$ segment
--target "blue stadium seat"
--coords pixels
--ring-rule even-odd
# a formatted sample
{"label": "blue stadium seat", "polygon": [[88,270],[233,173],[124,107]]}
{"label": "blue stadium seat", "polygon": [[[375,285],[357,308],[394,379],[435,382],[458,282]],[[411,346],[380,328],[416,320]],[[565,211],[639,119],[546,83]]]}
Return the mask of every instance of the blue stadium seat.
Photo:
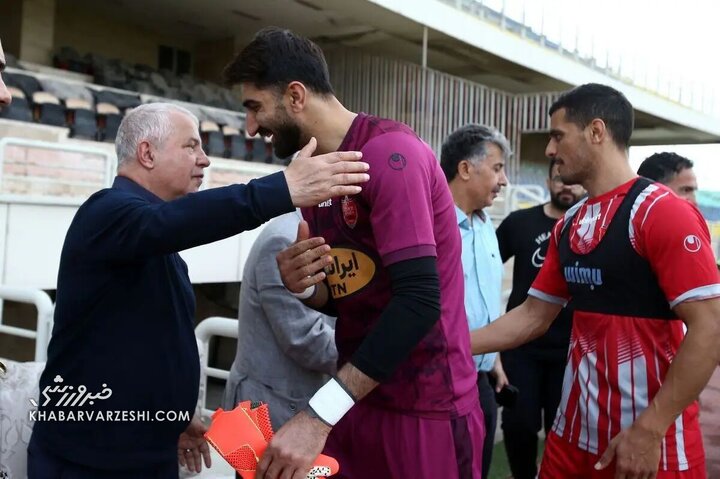
{"label": "blue stadium seat", "polygon": [[200,122],[200,131],[203,144],[203,148],[206,154],[209,156],[223,157],[225,153],[225,143],[223,135],[219,127],[215,122],[205,120]]}
{"label": "blue stadium seat", "polygon": [[53,95],[46,92],[38,91],[33,94],[33,98],[34,117],[36,121],[48,125],[64,127],[67,126],[66,113],[65,108],[61,105],[59,100]]}
{"label": "blue stadium seat", "polygon": [[70,129],[70,136],[74,138],[78,138],[90,140],[96,140],[98,135],[97,120],[96,114],[90,103],[84,100],[76,99],[69,99],[65,101],[67,112],[68,122]]}
{"label": "blue stadium seat", "polygon": [[114,142],[117,135],[118,129],[123,117],[118,107],[110,103],[101,102],[96,104],[96,110],[98,122],[98,135],[97,139],[100,141]]}
{"label": "blue stadium seat", "polygon": [[23,92],[15,87],[8,87],[13,99],[11,105],[4,107],[0,110],[0,118],[2,118],[19,121],[32,122],[33,120],[32,112]]}
{"label": "blue stadium seat", "polygon": [[222,127],[225,145],[225,157],[234,159],[245,160],[247,156],[247,152],[246,141],[244,136],[239,129],[227,126]]}
{"label": "blue stadium seat", "polygon": [[42,90],[41,85],[35,77],[29,75],[6,72],[2,75],[7,86],[12,86],[21,90],[27,99],[33,98],[34,93]]}

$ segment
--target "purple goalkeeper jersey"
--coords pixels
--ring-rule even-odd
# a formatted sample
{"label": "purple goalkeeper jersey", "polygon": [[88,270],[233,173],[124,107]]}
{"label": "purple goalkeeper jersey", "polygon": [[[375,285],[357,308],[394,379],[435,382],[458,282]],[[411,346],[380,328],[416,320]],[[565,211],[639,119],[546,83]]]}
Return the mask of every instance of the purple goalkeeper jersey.
{"label": "purple goalkeeper jersey", "polygon": [[328,285],[337,308],[336,338],[340,366],[348,361],[375,325],[392,296],[388,266],[404,260],[431,256],[436,257],[440,283],[441,318],[388,380],[382,383],[367,396],[366,400],[377,406],[420,416],[443,418],[466,414],[477,402],[476,373],[470,352],[469,335],[464,306],[464,281],[461,260],[461,243],[453,200],[443,173],[431,149],[405,124],[359,113],[338,150],[362,150],[364,161],[370,164],[370,178],[359,195],[334,198],[315,207],[302,209],[313,236],[322,236],[332,248],[333,263],[326,269]]}

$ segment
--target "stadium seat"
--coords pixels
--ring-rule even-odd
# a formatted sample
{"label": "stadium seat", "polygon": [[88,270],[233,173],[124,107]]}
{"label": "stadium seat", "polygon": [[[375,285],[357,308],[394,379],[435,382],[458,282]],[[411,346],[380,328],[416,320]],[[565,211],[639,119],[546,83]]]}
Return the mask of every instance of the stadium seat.
{"label": "stadium seat", "polygon": [[26,98],[32,98],[34,93],[42,90],[39,81],[34,77],[29,75],[6,72],[2,75],[7,86],[12,86],[22,90]]}
{"label": "stadium seat", "polygon": [[262,137],[258,133],[254,136],[249,136],[246,130],[245,133],[246,145],[247,151],[246,160],[248,161],[263,162],[265,157],[265,142]]}
{"label": "stadium seat", "polygon": [[95,82],[99,84],[117,88],[127,88],[128,80],[127,76],[123,68],[119,64],[109,61],[104,64],[96,64],[94,67],[94,76]]}
{"label": "stadium seat", "polygon": [[231,90],[227,89],[222,89],[221,96],[224,104],[222,108],[233,111],[238,111],[242,109],[242,105],[238,98]]}
{"label": "stadium seat", "polygon": [[[272,142],[272,138],[267,137],[263,137],[264,143],[264,156],[263,161],[266,163],[276,163],[276,158],[274,154],[274,151]],[[277,159],[279,164],[279,159]]]}
{"label": "stadium seat", "polygon": [[112,104],[102,102],[97,104],[96,109],[99,127],[98,138],[99,141],[105,141],[114,142],[117,134],[118,129],[123,117],[118,107]]}
{"label": "stadium seat", "polygon": [[144,80],[134,80],[128,85],[132,90],[136,91],[140,94],[150,95],[155,96],[161,96],[162,92],[161,92],[153,85],[149,82]]}
{"label": "stadium seat", "polygon": [[35,120],[41,123],[49,125],[66,127],[66,119],[65,110],[58,98],[51,94],[46,92],[39,91],[34,93],[32,97],[34,112],[34,116]]}
{"label": "stadium seat", "polygon": [[42,78],[38,79],[43,91],[51,94],[58,99],[62,101],[66,101],[70,99],[79,99],[88,102],[91,108],[93,107],[95,100],[90,90],[83,84],[61,80],[53,78]]}
{"label": "stadium seat", "polygon": [[124,110],[128,108],[133,108],[141,104],[140,96],[127,93],[122,93],[109,90],[94,90],[95,103],[107,103],[115,106],[119,110]]}
{"label": "stadium seat", "polygon": [[226,157],[234,159],[245,160],[247,156],[247,150],[245,137],[238,128],[227,126],[223,126],[222,131],[224,137],[226,153]]}
{"label": "stadium seat", "polygon": [[67,113],[67,122],[70,128],[70,136],[74,138],[79,138],[91,140],[96,140],[98,135],[97,120],[96,114],[91,104],[85,100],[81,99],[69,99],[65,102]]}
{"label": "stadium seat", "polygon": [[5,51],[6,61],[6,65],[9,67],[19,69],[23,69],[23,67],[18,63],[18,59],[13,54],[6,52]]}
{"label": "stadium seat", "polygon": [[31,122],[33,121],[33,116],[24,93],[18,88],[10,86],[8,89],[13,99],[11,105],[4,107],[0,110],[0,118],[20,121]]}
{"label": "stadium seat", "polygon": [[200,122],[200,131],[203,144],[203,149],[208,156],[213,156],[220,157],[224,156],[225,150],[225,144],[222,132],[221,133],[219,126],[214,122],[206,120]]}
{"label": "stadium seat", "polygon": [[65,46],[60,48],[60,50],[53,56],[53,63],[56,68],[82,73],[88,73],[90,70],[90,65],[74,48]]}

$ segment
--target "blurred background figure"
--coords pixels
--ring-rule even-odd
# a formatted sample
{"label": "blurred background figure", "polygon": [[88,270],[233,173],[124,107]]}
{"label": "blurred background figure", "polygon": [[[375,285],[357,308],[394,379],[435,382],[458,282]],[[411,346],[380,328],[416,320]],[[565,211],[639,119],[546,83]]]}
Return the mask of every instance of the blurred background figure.
{"label": "blurred background figure", "polygon": [[[508,183],[504,167],[512,153],[507,139],[495,128],[470,123],[458,129],[448,136],[442,146],[441,165],[449,184],[456,207],[457,221],[462,240],[462,263],[465,281],[465,306],[470,330],[478,329],[500,317],[503,268],[494,227],[489,214],[484,209],[489,208],[502,190]],[[474,356],[477,371],[477,385],[484,417],[486,433],[482,449],[482,477],[487,479],[492,458],[497,418],[497,407],[495,394],[508,384],[500,356],[496,352]]]}
{"label": "blurred background figure", "polygon": [[224,393],[223,408],[231,409],[244,400],[261,401],[268,404],[273,428],[276,432],[286,421],[305,408],[310,397],[336,370],[337,352],[334,341],[334,319],[307,307],[284,287],[275,258],[277,254],[295,241],[301,216],[299,212],[292,212],[272,220],[262,231],[251,248],[245,264],[239,303],[238,334],[237,352]]}
{"label": "blurred background figure", "polygon": [[696,193],[698,189],[697,179],[693,169],[694,163],[687,158],[671,152],[660,152],[652,155],[643,161],[638,170],[639,175],[661,183],[667,186],[679,196],[685,198],[693,204],[697,206],[696,197]]}
{"label": "blurred background figure", "polygon": [[[572,324],[572,311],[564,307],[546,333],[540,337],[517,348],[501,352],[502,362],[509,381],[519,389],[518,400],[514,406],[504,408],[502,414],[502,427],[506,453],[514,479],[534,479],[537,474],[538,434],[542,426],[546,434],[550,431],[560,399]],[[516,211],[507,216],[496,230],[501,258],[504,263],[514,256],[512,288],[507,307],[508,311],[520,305],[527,297],[527,293],[544,261],[553,227],[558,219],[586,194],[582,186],[565,184],[560,177],[555,159],[550,161],[546,184],[551,197],[549,202],[533,207]]]}

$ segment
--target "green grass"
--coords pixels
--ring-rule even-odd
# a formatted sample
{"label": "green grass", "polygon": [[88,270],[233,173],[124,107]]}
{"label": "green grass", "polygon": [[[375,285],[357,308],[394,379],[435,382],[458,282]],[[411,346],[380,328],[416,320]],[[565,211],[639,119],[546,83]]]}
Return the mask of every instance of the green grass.
{"label": "green grass", "polygon": [[[496,443],[494,448],[492,461],[488,479],[507,479],[511,475],[503,441]],[[544,441],[540,440],[538,447],[538,461],[541,457],[544,449]]]}

